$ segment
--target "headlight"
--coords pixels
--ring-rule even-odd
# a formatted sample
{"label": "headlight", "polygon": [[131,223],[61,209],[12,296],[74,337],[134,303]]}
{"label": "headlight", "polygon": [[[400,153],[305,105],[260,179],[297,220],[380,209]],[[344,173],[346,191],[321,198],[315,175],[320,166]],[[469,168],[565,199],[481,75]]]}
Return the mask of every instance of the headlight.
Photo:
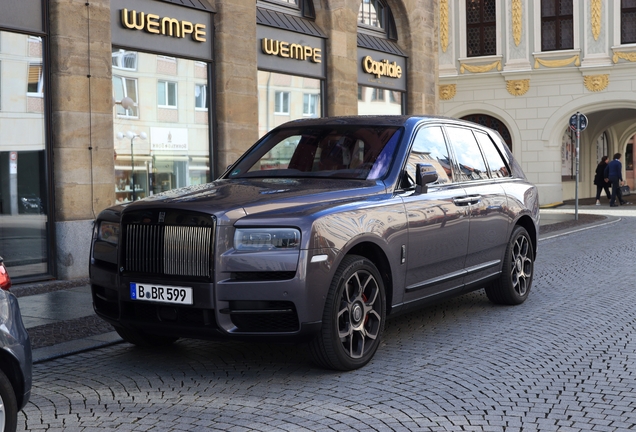
{"label": "headlight", "polygon": [[99,224],[97,232],[97,239],[113,244],[118,244],[118,240],[119,234],[120,224],[111,222],[101,221]]}
{"label": "headlight", "polygon": [[299,249],[300,243],[300,230],[289,228],[263,228],[259,229],[253,228],[248,229],[237,229],[234,238],[234,248],[238,251],[253,251],[288,250]]}

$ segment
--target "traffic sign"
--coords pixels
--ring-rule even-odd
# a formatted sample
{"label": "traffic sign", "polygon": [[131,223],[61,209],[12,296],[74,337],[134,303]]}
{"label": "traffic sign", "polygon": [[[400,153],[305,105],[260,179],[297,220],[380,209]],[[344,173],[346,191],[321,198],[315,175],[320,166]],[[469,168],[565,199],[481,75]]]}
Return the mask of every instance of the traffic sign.
{"label": "traffic sign", "polygon": [[583,114],[578,112],[577,113],[571,116],[569,123],[572,130],[577,131],[575,130],[581,131],[585,130],[587,126],[588,122],[588,121],[587,117]]}

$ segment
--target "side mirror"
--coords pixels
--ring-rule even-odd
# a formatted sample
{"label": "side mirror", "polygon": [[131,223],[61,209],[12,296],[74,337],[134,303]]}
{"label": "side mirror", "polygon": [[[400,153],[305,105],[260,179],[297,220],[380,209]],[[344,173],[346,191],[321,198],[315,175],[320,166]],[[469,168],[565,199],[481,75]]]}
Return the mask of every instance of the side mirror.
{"label": "side mirror", "polygon": [[416,168],[416,193],[418,194],[427,192],[427,186],[432,183],[438,180],[438,175],[434,166],[430,164],[417,163]]}

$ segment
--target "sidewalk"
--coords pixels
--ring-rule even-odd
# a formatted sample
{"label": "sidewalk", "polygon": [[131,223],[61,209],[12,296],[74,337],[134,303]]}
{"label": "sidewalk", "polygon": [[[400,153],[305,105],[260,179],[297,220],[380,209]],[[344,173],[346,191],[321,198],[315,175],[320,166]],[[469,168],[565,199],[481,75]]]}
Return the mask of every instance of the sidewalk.
{"label": "sidewalk", "polygon": [[[95,348],[122,342],[122,340],[109,324],[97,317],[93,310],[90,286],[87,279],[75,281],[54,281],[31,284],[16,284],[10,289],[18,298],[24,323],[30,334],[33,348],[33,362],[37,363]],[[636,217],[636,204],[611,209],[605,200],[601,206],[595,206],[593,199],[579,200],[579,219],[575,221],[575,203],[567,202],[557,208],[541,209],[541,229],[539,240],[556,237],[580,230],[589,229],[618,222],[623,217]]]}

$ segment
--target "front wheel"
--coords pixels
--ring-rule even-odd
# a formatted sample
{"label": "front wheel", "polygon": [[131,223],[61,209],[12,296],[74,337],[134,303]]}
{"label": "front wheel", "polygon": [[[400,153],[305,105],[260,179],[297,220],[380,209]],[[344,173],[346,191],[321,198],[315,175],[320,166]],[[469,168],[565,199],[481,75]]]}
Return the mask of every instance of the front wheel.
{"label": "front wheel", "polygon": [[0,431],[7,432],[12,432],[16,430],[17,424],[17,399],[13,387],[5,374],[0,369]]}
{"label": "front wheel", "polygon": [[496,304],[511,305],[517,305],[523,303],[528,297],[531,287],[533,276],[534,251],[531,239],[525,228],[517,225],[512,234],[506,252],[500,277],[485,289],[487,296],[491,302]]}
{"label": "front wheel", "polygon": [[346,371],[362,367],[370,361],[379,346],[386,316],[386,307],[385,288],[379,272],[372,262],[360,256],[350,255],[344,259],[334,276],[326,299],[321,332],[310,344],[311,353],[317,364],[327,368]]}
{"label": "front wheel", "polygon": [[115,330],[123,340],[137,346],[146,348],[169,345],[175,342],[179,338],[177,337],[160,335],[148,333],[128,328],[118,326],[114,326]]}

